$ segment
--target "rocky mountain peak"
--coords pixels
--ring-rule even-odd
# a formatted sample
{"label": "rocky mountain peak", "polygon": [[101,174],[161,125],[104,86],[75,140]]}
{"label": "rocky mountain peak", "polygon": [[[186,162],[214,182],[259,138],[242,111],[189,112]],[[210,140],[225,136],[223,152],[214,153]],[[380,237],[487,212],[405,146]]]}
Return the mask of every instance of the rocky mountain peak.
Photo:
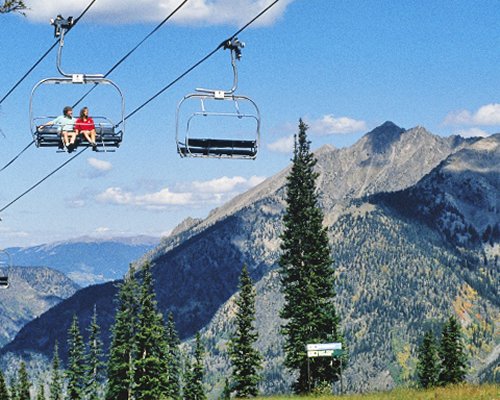
{"label": "rocky mountain peak", "polygon": [[390,147],[392,143],[400,139],[401,134],[406,130],[398,126],[390,121],[386,121],[381,125],[377,127],[365,135],[368,144],[373,152],[378,153],[382,153],[386,151]]}

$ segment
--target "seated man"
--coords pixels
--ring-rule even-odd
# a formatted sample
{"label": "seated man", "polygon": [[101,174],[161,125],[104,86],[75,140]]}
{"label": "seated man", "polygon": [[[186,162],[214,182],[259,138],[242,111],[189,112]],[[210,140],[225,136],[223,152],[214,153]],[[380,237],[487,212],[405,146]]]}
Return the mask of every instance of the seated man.
{"label": "seated man", "polygon": [[38,127],[41,131],[45,126],[49,126],[54,125],[61,128],[60,135],[62,136],[63,144],[68,150],[68,151],[72,151],[75,144],[77,134],[74,130],[74,127],[76,120],[73,116],[73,110],[71,106],[66,106],[63,110],[63,114],[52,121],[46,123]]}

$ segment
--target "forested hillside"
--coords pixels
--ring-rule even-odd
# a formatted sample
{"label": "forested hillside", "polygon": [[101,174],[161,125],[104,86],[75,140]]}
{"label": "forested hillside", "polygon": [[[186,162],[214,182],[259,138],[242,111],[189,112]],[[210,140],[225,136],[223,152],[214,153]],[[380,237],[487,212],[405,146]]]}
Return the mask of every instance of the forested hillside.
{"label": "forested hillside", "polygon": [[[498,352],[500,347],[495,338],[496,324],[500,316],[498,303],[492,303],[485,292],[468,284],[462,277],[463,259],[444,242],[440,234],[424,225],[400,217],[387,209],[363,203],[346,207],[343,214],[329,229],[337,276],[337,300],[349,348],[350,360],[345,373],[347,387],[351,390],[381,390],[414,380],[416,361],[416,347],[424,331],[431,327],[438,331],[443,321],[452,313],[459,315],[464,325],[472,362],[471,377],[488,366],[487,356]],[[281,392],[293,379],[282,367],[283,354],[281,350],[282,338],[278,334],[280,321],[277,317],[283,301],[277,272],[270,272],[257,285],[257,325],[259,332],[259,347],[265,359],[263,391],[269,393]],[[226,341],[232,328],[230,320],[234,306],[232,300],[220,309],[205,332],[206,340],[212,350],[207,366],[211,372],[211,387],[221,391],[223,383],[220,379],[228,369]]]}

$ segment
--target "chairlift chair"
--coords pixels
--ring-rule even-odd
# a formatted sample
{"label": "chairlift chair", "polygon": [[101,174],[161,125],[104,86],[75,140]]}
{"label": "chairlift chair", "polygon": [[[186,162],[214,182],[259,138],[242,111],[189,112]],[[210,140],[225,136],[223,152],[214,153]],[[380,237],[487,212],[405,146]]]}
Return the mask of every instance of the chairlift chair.
{"label": "chairlift chair", "polygon": [[7,289],[9,286],[8,269],[12,266],[10,253],[8,253],[4,250],[0,249],[0,289]]}
{"label": "chairlift chair", "polygon": [[[176,137],[177,151],[181,157],[222,158],[245,159],[255,159],[259,145],[261,120],[259,110],[255,102],[247,96],[235,94],[238,82],[236,62],[241,56],[241,49],[245,45],[236,38],[225,43],[223,48],[231,50],[231,63],[233,71],[233,85],[230,91],[196,88],[196,92],[187,95],[178,103],[176,115]],[[242,135],[238,132],[224,137],[219,137],[208,134],[207,135],[193,134],[193,125],[196,120],[207,118],[214,118],[220,123],[227,119],[251,121],[251,125],[255,127],[252,132]],[[226,110],[219,110],[214,107],[217,102],[222,103],[227,103],[231,106]],[[196,110],[191,112],[183,119],[184,112],[189,102]]]}
{"label": "chairlift chair", "polygon": [[[119,87],[112,81],[106,78],[101,74],[69,74],[64,72],[61,67],[62,50],[64,45],[64,34],[73,26],[73,18],[64,19],[59,15],[54,19],[50,21],[55,28],[54,36],[59,38],[59,46],[57,58],[57,69],[62,76],[60,77],[52,77],[43,79],[36,84],[31,91],[29,111],[30,115],[30,130],[37,147],[56,147],[62,149],[63,147],[60,133],[63,127],[53,125],[40,128],[40,126],[57,117],[51,116],[35,116],[33,109],[33,101],[36,93],[39,88],[44,85],[57,85],[61,84],[78,85],[109,85],[113,87],[120,97],[121,110],[121,119],[117,125],[107,117],[101,116],[92,116],[95,123],[96,137],[97,146],[99,150],[110,151],[108,148],[116,148],[120,146],[123,138],[125,123],[125,102],[123,94]],[[77,146],[89,147],[91,144],[80,134],[76,142]]]}

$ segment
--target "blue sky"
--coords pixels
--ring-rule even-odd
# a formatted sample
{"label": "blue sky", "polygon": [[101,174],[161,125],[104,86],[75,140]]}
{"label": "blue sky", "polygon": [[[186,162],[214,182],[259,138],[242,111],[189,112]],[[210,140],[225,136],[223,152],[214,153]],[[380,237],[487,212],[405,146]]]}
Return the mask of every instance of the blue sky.
{"label": "blue sky", "polygon": [[[186,217],[205,217],[210,210],[284,168],[289,163],[291,138],[301,117],[307,121],[313,149],[327,143],[337,147],[349,146],[370,130],[388,120],[408,129],[420,124],[437,135],[486,135],[500,131],[500,54],[498,30],[499,1],[381,1],[281,0],[264,18],[241,34],[240,39],[246,43],[239,67],[239,94],[250,96],[258,105],[262,115],[261,149],[255,161],[180,159],[175,148],[175,112],[178,101],[197,87],[228,89],[232,81],[228,51],[220,51],[128,120],[123,144],[114,154],[86,152],[2,213],[0,225],[0,248],[46,243],[87,235],[102,237],[142,234],[158,236],[166,234]],[[184,8],[109,76],[125,92],[127,113],[133,110],[213,49],[266,6],[272,0],[189,0]],[[105,73],[182,1],[178,0],[98,0],[66,38],[62,64],[66,73]],[[48,20],[58,14],[78,16],[89,2],[77,0],[46,0],[42,2],[27,1],[31,8],[26,16],[0,15],[0,99],[54,41]],[[0,106],[0,165],[4,165],[30,141],[29,100],[32,87],[43,78],[57,76],[54,50]],[[68,154],[33,147],[0,175],[0,209],[67,159]],[[36,115],[58,115],[80,88],[47,87],[35,97]],[[84,101],[93,113],[117,118],[118,98],[105,88],[99,88]]]}

